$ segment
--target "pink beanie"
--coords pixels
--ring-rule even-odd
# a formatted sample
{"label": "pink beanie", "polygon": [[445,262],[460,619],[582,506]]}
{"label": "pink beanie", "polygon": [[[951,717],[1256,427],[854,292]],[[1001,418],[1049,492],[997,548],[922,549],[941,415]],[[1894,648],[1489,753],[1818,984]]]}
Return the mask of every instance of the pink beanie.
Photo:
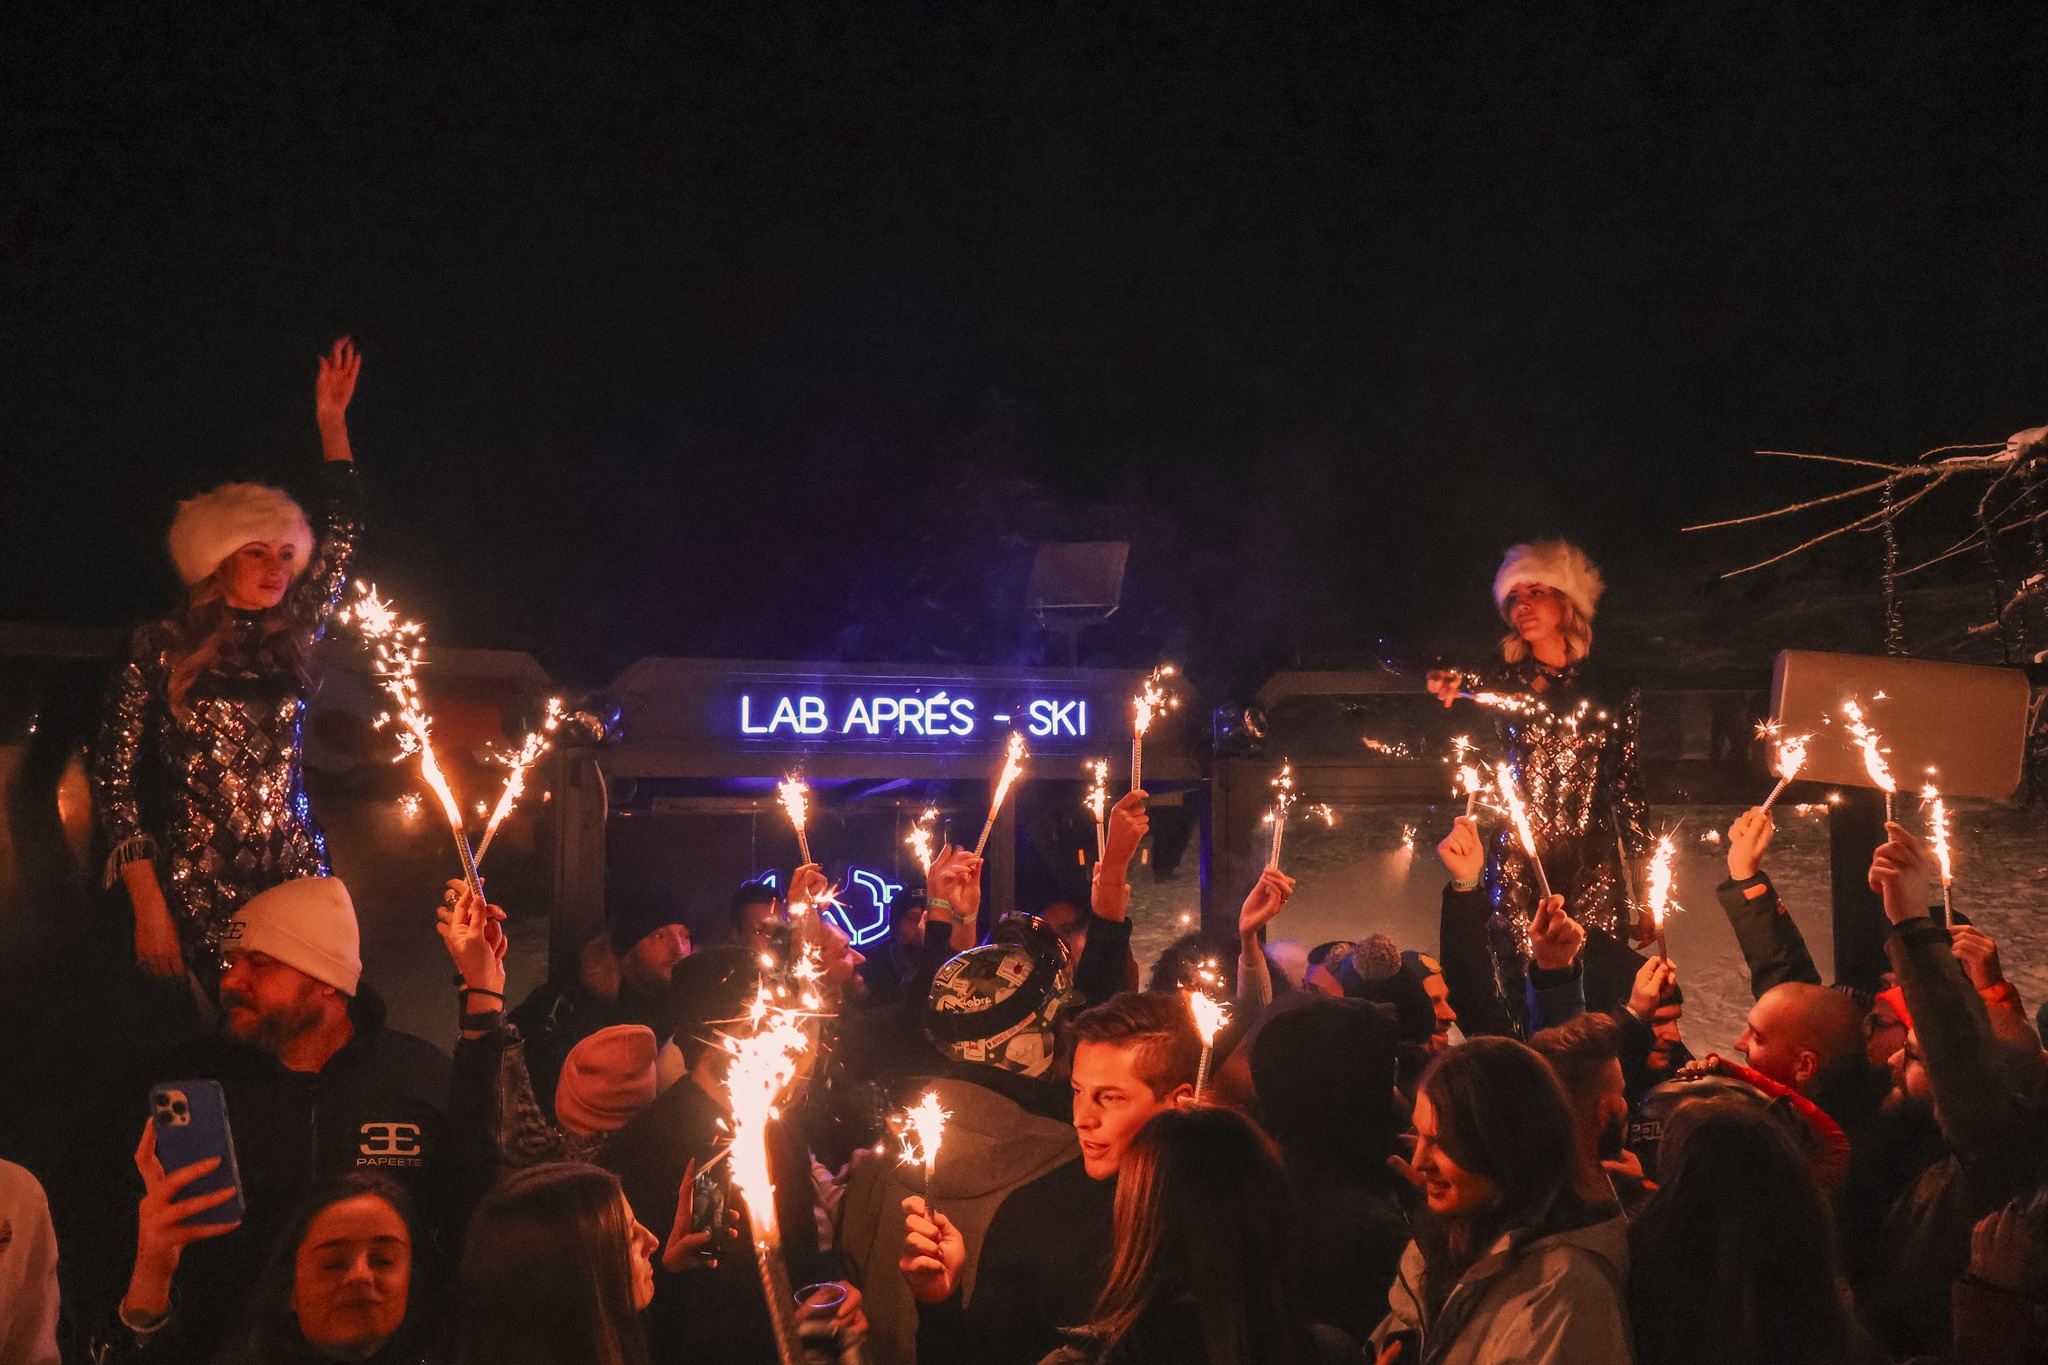
{"label": "pink beanie", "polygon": [[656,1060],[659,1046],[652,1030],[641,1025],[617,1025],[600,1030],[583,1039],[567,1054],[558,1083],[555,1101],[557,1122],[565,1129],[580,1136],[615,1131],[656,1097]]}

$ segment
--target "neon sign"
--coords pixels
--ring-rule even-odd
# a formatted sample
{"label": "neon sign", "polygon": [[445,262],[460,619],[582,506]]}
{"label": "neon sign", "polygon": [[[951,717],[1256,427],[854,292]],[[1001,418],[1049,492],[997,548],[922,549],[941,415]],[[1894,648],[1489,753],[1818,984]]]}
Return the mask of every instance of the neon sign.
{"label": "neon sign", "polygon": [[[848,867],[848,884],[866,893],[868,911],[857,915],[853,907],[845,903],[824,909],[822,916],[846,932],[855,948],[863,947],[886,937],[889,931],[889,907],[896,894],[903,890],[902,884],[894,883],[881,874],[864,868]],[[770,870],[753,879],[779,891],[779,872]]]}
{"label": "neon sign", "polygon": [[976,734],[983,713],[990,722],[1020,726],[1028,736],[1041,740],[1084,739],[1090,736],[1087,699],[1034,697],[1023,700],[1021,720],[1015,712],[981,708],[974,697],[953,695],[943,690],[930,695],[854,694],[838,699],[838,705],[815,693],[756,695],[749,693],[738,696],[738,729],[743,736],[843,739],[964,739]]}

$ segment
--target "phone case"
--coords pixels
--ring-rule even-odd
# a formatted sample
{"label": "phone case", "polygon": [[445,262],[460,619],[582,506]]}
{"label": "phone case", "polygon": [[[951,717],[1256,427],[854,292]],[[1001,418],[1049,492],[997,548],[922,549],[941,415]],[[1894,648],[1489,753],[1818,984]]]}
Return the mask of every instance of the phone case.
{"label": "phone case", "polygon": [[716,1167],[700,1172],[693,1181],[691,1231],[712,1233],[711,1248],[716,1250],[724,1239],[729,1203],[730,1162],[722,1162]]}
{"label": "phone case", "polygon": [[156,1153],[166,1173],[215,1156],[222,1162],[216,1169],[180,1190],[180,1200],[232,1187],[236,1192],[231,1199],[182,1220],[191,1224],[230,1224],[240,1221],[244,1214],[236,1156],[221,1086],[213,1080],[178,1080],[159,1083],[151,1088],[151,1120],[156,1126]]}

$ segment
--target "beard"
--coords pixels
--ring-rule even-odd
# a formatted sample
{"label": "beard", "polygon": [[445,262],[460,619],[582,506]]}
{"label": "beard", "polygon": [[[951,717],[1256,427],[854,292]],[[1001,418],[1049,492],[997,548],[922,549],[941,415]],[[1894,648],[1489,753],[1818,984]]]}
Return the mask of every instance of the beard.
{"label": "beard", "polygon": [[220,1000],[227,1032],[238,1040],[252,1044],[274,1055],[281,1055],[285,1048],[317,1027],[321,1017],[315,986],[309,984],[300,994],[284,1006],[266,1009],[249,997],[234,991],[223,991]]}

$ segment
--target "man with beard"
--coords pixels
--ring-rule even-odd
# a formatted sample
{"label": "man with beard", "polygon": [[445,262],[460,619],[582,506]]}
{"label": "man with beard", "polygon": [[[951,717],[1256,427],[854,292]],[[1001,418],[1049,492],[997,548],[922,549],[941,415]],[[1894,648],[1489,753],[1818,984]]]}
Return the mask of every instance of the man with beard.
{"label": "man with beard", "polygon": [[[164,1359],[210,1358],[301,1195],[352,1170],[375,1170],[408,1190],[426,1233],[453,1233],[488,1164],[475,1151],[458,1160],[445,1119],[449,1058],[426,1040],[386,1029],[382,1001],[361,983],[357,919],[346,887],[335,877],[308,877],[283,883],[250,899],[228,925],[220,990],[221,1032],[179,1047],[139,1069],[91,1126],[58,1206],[66,1300],[113,1346],[139,1346],[164,1329],[175,1302],[177,1327]],[[137,1254],[138,1207],[146,1192],[128,1145],[148,1118],[152,1085],[189,1080],[216,1080],[223,1089],[245,1208],[240,1228],[190,1244],[165,1267]],[[466,1007],[487,1015],[502,1003],[465,993]]]}

